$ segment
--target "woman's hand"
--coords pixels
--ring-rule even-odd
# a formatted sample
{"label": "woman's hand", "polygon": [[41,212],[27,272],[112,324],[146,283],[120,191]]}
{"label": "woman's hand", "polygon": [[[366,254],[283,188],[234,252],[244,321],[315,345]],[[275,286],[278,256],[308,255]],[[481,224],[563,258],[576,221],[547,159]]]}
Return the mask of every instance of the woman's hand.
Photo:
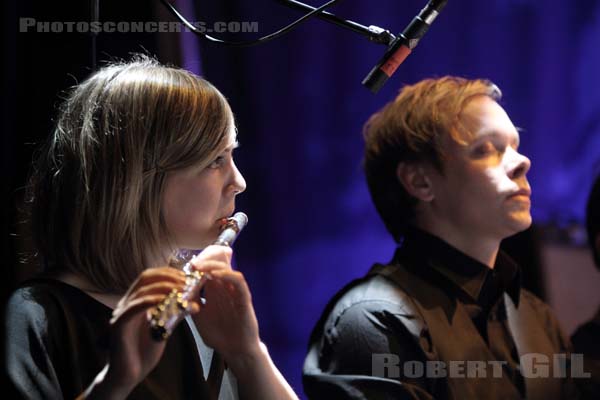
{"label": "woman's hand", "polygon": [[210,278],[204,284],[204,295],[207,304],[202,305],[202,310],[193,317],[203,339],[207,345],[217,350],[228,362],[237,356],[254,353],[260,351],[260,341],[257,321],[253,307],[250,292],[244,277],[240,272],[232,270],[231,265],[232,249],[225,246],[209,246],[190,262],[196,270],[208,274]]}
{"label": "woman's hand", "polygon": [[[111,338],[108,364],[84,394],[86,398],[125,398],[148,374],[158,363],[163,353],[165,346],[165,341],[157,342],[151,337],[149,319],[151,310],[156,306],[174,289],[181,291],[185,285],[185,276],[181,271],[168,267],[146,269],[131,286],[114,309],[111,321]],[[200,308],[197,302],[191,301],[189,305],[189,311],[194,314]]]}
{"label": "woman's hand", "polygon": [[273,363],[264,344],[260,340],[257,321],[254,311],[249,289],[242,274],[231,269],[232,249],[222,246],[209,246],[191,262],[197,270],[209,274],[210,278],[204,285],[206,302],[201,311],[193,317],[205,343],[221,354],[239,382],[240,397],[265,400],[297,400],[297,396]]}

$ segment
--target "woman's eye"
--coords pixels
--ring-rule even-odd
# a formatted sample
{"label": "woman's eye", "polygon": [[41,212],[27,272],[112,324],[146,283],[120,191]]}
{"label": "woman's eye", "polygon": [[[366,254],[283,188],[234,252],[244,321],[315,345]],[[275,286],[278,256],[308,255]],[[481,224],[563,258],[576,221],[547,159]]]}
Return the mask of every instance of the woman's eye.
{"label": "woman's eye", "polygon": [[212,163],[208,165],[208,168],[212,169],[216,169],[220,168],[223,164],[225,160],[226,159],[222,156],[218,156]]}

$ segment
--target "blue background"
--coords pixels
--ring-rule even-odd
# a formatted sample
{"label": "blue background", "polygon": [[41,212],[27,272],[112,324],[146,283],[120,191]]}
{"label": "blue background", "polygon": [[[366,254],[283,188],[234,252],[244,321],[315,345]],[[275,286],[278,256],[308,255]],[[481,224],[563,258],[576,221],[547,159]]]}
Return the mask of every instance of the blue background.
{"label": "blue background", "polygon": [[[252,49],[228,49],[208,44],[200,46],[202,73],[228,96],[239,121],[241,147],[237,154],[239,167],[248,180],[248,191],[240,197],[239,208],[249,213],[250,223],[238,242],[237,263],[250,282],[263,336],[278,365],[297,390],[301,389],[300,374],[309,334],[328,299],[347,281],[364,274],[373,262],[389,260],[394,246],[373,208],[361,170],[362,145],[361,128],[369,116],[393,98],[401,86],[427,77],[449,75],[491,79],[503,90],[503,105],[521,132],[521,151],[533,160],[529,175],[533,191],[533,215],[537,224],[563,225],[582,221],[589,188],[600,161],[600,1],[467,0],[450,1],[422,41],[377,96],[372,94],[359,84],[386,49],[360,36],[320,20],[311,20],[281,39]],[[346,1],[330,11],[366,25],[374,24],[398,34],[426,3],[422,1]],[[256,2],[253,11],[248,6],[209,10],[214,19],[231,17],[244,21],[258,20],[262,36],[300,13],[269,2]],[[185,47],[188,63],[194,60],[194,48]]]}

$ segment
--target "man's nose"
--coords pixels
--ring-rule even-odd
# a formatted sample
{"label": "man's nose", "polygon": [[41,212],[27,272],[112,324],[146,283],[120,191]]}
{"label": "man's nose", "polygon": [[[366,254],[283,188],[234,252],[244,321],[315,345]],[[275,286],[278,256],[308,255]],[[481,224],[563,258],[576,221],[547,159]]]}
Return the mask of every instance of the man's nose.
{"label": "man's nose", "polygon": [[509,156],[508,174],[511,179],[515,179],[526,175],[532,165],[530,159],[517,151],[509,147],[507,153],[508,158]]}

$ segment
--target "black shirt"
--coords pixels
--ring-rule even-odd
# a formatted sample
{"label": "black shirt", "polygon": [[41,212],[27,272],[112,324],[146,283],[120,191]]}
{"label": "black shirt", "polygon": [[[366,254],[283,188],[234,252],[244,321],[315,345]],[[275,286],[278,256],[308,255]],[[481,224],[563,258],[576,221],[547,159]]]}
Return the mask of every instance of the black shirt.
{"label": "black shirt", "polygon": [[575,397],[570,379],[525,379],[521,373],[520,355],[529,354],[551,357],[556,353],[568,355],[568,340],[562,335],[558,324],[549,307],[532,294],[521,288],[519,269],[509,257],[500,252],[493,270],[433,236],[418,230],[411,230],[388,265],[375,265],[366,277],[353,282],[336,295],[326,309],[312,334],[303,374],[304,390],[311,399],[409,399],[454,398],[518,399],[525,397],[542,399]]}
{"label": "black shirt", "polygon": [[[73,399],[88,387],[107,362],[109,345],[109,322],[113,310],[76,288],[56,280],[48,279],[38,279],[27,282],[12,295],[8,302],[6,316],[6,365],[9,378],[23,397],[29,399]],[[156,367],[129,395],[128,399],[210,399],[211,395],[205,376],[193,331],[183,322],[173,332],[167,343],[163,356]],[[222,394],[236,393],[235,380],[223,379]]]}
{"label": "black shirt", "polygon": [[582,381],[582,390],[586,398],[593,399],[597,398],[600,393],[600,309],[593,318],[578,328],[571,338],[573,343],[574,351],[584,355],[585,371],[591,373],[591,379]]}

